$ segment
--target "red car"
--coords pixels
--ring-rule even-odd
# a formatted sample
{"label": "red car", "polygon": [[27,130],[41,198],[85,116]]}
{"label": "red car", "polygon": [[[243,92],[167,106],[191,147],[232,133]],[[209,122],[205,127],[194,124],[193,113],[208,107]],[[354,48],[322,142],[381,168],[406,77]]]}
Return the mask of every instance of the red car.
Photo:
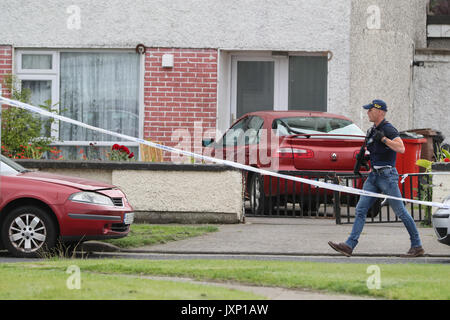
{"label": "red car", "polygon": [[125,237],[134,218],[133,210],[124,193],[115,186],[99,182],[84,179],[32,171],[27,170],[7,157],[0,156],[0,244],[16,257],[38,257],[41,251],[48,251],[55,247],[58,242],[67,243],[75,243],[89,240],[118,238]]}
{"label": "red car", "polygon": [[[203,142],[204,147],[210,145],[208,152],[214,157],[234,161],[259,168],[272,170],[284,173],[293,173],[301,171],[316,172],[328,171],[352,175],[357,155],[364,141],[365,133],[349,119],[343,116],[324,112],[294,111],[261,111],[246,114],[237,120],[227,131],[220,140],[212,144],[212,140]],[[252,172],[248,172],[246,189],[252,211],[258,214],[269,209],[268,203],[275,204],[275,199],[269,199],[274,193],[274,188],[284,200],[293,201],[293,194],[297,195],[296,201],[300,200],[299,194],[314,194],[326,192],[304,184],[302,189],[297,182],[295,191],[293,181],[280,180],[278,185],[277,178],[268,179]],[[360,182],[350,186],[361,187]],[[303,206],[307,205],[305,200]]]}

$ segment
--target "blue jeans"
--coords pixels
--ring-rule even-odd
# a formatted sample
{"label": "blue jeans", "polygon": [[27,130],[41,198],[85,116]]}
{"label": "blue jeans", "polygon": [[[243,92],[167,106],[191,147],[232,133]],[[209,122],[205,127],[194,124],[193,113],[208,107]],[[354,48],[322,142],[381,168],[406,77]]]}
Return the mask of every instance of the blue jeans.
{"label": "blue jeans", "polygon": [[[369,175],[363,186],[363,190],[379,193],[401,198],[402,197],[398,185],[398,179],[399,177],[396,168],[392,168],[388,169],[385,169],[379,172],[372,171]],[[355,220],[353,226],[351,234],[345,243],[353,249],[358,244],[358,240],[363,229],[365,223],[367,212],[378,198],[366,196],[361,196],[356,208]],[[422,245],[418,231],[413,219],[406,209],[402,201],[392,199],[388,199],[390,205],[395,213],[405,226],[410,236],[411,243],[411,247],[418,247]]]}

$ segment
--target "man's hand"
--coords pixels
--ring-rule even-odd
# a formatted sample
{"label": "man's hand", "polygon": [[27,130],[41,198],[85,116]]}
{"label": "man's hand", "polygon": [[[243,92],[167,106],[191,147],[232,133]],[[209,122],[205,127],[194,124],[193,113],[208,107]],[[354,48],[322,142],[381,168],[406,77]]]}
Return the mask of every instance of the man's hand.
{"label": "man's hand", "polygon": [[376,130],[374,130],[373,139],[376,141],[381,141],[385,136],[383,131],[381,130],[374,129]]}

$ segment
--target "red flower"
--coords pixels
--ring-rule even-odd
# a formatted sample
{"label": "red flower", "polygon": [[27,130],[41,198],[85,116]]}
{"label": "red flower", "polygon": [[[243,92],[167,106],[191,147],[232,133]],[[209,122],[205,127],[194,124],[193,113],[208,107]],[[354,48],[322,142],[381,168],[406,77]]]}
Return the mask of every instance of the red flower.
{"label": "red flower", "polygon": [[130,159],[134,157],[134,153],[133,152],[127,157]]}
{"label": "red flower", "polygon": [[114,144],[112,147],[112,150],[119,150],[120,146],[118,144]]}
{"label": "red flower", "polygon": [[445,158],[444,161],[445,162],[450,162],[450,159],[449,158]]}
{"label": "red flower", "polygon": [[130,152],[128,148],[126,146],[122,145],[119,150],[128,153],[126,154],[130,154]]}

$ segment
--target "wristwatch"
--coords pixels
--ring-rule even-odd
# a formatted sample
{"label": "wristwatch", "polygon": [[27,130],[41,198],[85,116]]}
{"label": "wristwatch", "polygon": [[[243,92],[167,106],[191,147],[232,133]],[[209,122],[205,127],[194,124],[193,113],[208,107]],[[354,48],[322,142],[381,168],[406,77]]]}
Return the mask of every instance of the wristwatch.
{"label": "wristwatch", "polygon": [[383,137],[382,142],[385,143],[386,143],[387,137]]}

